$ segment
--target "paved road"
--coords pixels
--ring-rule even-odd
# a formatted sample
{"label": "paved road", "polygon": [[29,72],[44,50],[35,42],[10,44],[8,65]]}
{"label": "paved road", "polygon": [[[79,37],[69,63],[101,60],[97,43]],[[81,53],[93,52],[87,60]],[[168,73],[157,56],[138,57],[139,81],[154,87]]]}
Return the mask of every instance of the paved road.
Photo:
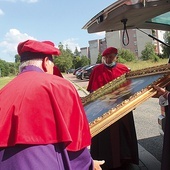
{"label": "paved road", "polygon": [[161,158],[163,142],[163,136],[160,135],[158,125],[158,117],[160,113],[160,107],[158,104],[158,99],[151,98],[139,106],[138,106],[134,112],[133,111],[134,115],[136,129],[138,141],[138,143],[142,146],[149,152],[158,160],[161,162]]}
{"label": "paved road", "polygon": [[[158,160],[161,162],[161,158],[163,141],[163,137],[160,135],[158,125],[158,117],[160,113],[160,107],[158,103],[158,99],[152,98],[150,98],[145,102],[140,105],[133,111],[134,115],[136,129],[137,135],[138,143],[150,153]],[[88,82],[88,80],[81,80],[77,79],[74,75],[70,74],[65,75],[65,77],[69,79],[85,89],[86,89]]]}

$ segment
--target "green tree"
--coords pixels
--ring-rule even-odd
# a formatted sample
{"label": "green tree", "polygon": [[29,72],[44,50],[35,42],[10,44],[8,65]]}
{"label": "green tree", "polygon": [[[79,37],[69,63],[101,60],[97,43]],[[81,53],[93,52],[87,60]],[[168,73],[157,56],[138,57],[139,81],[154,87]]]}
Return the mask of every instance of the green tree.
{"label": "green tree", "polygon": [[85,56],[82,56],[80,61],[81,65],[82,66],[89,65],[90,64],[90,60]]}
{"label": "green tree", "polygon": [[60,43],[59,42],[59,46],[58,46],[61,52],[61,55],[57,57],[54,58],[54,62],[56,66],[57,65],[62,73],[63,72],[64,72],[73,66],[73,61],[72,63],[73,59],[73,54],[66,46],[66,49],[64,49],[64,46]]}
{"label": "green tree", "polygon": [[133,52],[132,52],[128,49],[122,49],[124,48],[118,50],[119,63],[120,61],[124,63],[125,61],[130,62],[135,60],[135,56]]}
{"label": "green tree", "polygon": [[9,76],[9,63],[8,63],[5,61],[0,59],[0,67],[1,73],[1,77]]}
{"label": "green tree", "polygon": [[74,58],[74,67],[75,69],[81,67],[81,58],[82,57],[78,56]]}
{"label": "green tree", "polygon": [[100,52],[98,55],[98,57],[96,63],[97,64],[98,63],[102,63],[102,56]]}
{"label": "green tree", "polygon": [[20,57],[17,53],[15,56],[15,63],[21,62],[20,61]]}
{"label": "green tree", "polygon": [[60,41],[58,47],[60,50],[60,51],[64,50],[64,47],[62,43]]}
{"label": "green tree", "polygon": [[81,64],[80,59],[81,61],[80,53],[77,48],[76,46],[74,53],[73,60],[73,68],[75,68],[75,69],[81,66]]}
{"label": "green tree", "polygon": [[145,49],[140,53],[142,54],[141,59],[143,60],[147,60],[158,61],[159,59],[160,58],[156,55],[155,51],[155,47],[152,43],[148,43],[145,45]]}
{"label": "green tree", "polygon": [[78,50],[76,46],[74,53],[74,56],[80,56],[80,52]]}
{"label": "green tree", "polygon": [[[165,46],[167,45],[162,45],[163,51],[162,49],[163,52],[162,57],[165,58],[169,58],[170,54],[170,47]],[[164,42],[168,45],[170,46],[170,31],[166,31],[164,34]]]}
{"label": "green tree", "polygon": [[16,63],[14,63],[10,62],[9,65],[9,74],[12,75],[16,75],[18,72],[18,67],[16,70]]}
{"label": "green tree", "polygon": [[[15,63],[14,63],[14,68],[13,68],[13,71],[12,71],[12,67],[10,72],[13,72],[14,73],[15,72],[15,75],[17,75],[19,71],[19,65],[20,65],[20,56],[18,54],[15,55]],[[15,71],[14,71],[15,70]]]}

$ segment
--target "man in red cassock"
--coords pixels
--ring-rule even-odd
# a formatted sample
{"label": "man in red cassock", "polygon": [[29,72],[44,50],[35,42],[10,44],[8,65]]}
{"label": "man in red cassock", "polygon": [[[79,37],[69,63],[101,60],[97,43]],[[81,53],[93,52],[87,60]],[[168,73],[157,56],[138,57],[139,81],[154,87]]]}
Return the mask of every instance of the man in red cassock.
{"label": "man in red cassock", "polygon": [[20,74],[4,87],[0,91],[0,166],[0,170],[69,170],[93,170],[91,169],[100,170],[100,166],[104,161],[93,161],[87,148],[91,143],[91,139],[88,122],[79,96],[73,85],[68,81],[58,76],[53,76],[53,69],[54,65],[52,55],[58,56],[61,52],[56,48],[55,48],[53,43],[49,41],[42,42],[33,40],[28,40],[18,44],[18,53],[20,56],[21,63],[20,68]]}
{"label": "man in red cassock", "polygon": [[[105,164],[103,166],[103,170],[119,169],[124,170],[130,163],[137,164],[139,163],[138,151],[138,147],[133,115],[132,111],[125,116],[97,135],[92,138],[91,150],[91,154],[94,159],[100,159],[105,160]],[[89,83],[87,89],[89,92],[93,92],[104,85],[120,76],[130,71],[126,66],[120,63],[117,63],[117,53],[118,53],[117,49],[113,47],[109,47],[102,53],[103,59],[103,63],[95,67],[92,72],[90,76]]]}

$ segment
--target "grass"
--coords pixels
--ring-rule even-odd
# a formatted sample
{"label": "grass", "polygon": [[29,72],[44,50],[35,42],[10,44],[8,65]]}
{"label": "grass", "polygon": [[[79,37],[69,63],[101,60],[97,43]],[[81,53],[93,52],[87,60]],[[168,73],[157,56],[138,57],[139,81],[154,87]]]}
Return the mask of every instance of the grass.
{"label": "grass", "polygon": [[[141,61],[131,62],[123,63],[130,68],[131,68],[132,71],[141,69],[151,67],[160,65],[168,63],[168,59],[160,59],[159,62],[145,61]],[[12,77],[0,77],[0,89],[4,86],[14,78],[14,76]]]}
{"label": "grass", "polygon": [[8,83],[15,77],[13,76],[9,77],[0,77],[0,89],[6,85]]}
{"label": "grass", "polygon": [[145,68],[156,66],[166,64],[168,63],[168,59],[160,59],[159,62],[154,62],[146,60],[148,61],[139,61],[139,60],[135,62],[130,62],[124,63],[125,65],[129,67],[132,71],[137,70],[139,70]]}

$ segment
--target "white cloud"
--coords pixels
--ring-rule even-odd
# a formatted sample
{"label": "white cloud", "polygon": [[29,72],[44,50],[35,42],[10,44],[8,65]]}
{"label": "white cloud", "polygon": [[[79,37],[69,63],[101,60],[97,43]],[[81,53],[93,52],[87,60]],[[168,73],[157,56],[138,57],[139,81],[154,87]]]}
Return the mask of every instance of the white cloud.
{"label": "white cloud", "polygon": [[76,47],[77,47],[78,50],[80,50],[80,48],[79,44],[75,42],[77,40],[73,38],[65,40],[62,42],[62,44],[65,48],[67,45],[68,49],[69,49],[73,52],[74,52]]}
{"label": "white cloud", "polygon": [[0,16],[4,15],[4,13],[0,8]]}
{"label": "white cloud", "polygon": [[17,53],[17,47],[18,43],[24,41],[28,39],[35,39],[34,37],[30,36],[29,35],[25,33],[21,33],[19,30],[15,29],[10,29],[9,32],[8,31],[4,37],[4,40],[0,42],[0,59],[4,59],[3,60],[12,62],[14,61],[14,57]]}

